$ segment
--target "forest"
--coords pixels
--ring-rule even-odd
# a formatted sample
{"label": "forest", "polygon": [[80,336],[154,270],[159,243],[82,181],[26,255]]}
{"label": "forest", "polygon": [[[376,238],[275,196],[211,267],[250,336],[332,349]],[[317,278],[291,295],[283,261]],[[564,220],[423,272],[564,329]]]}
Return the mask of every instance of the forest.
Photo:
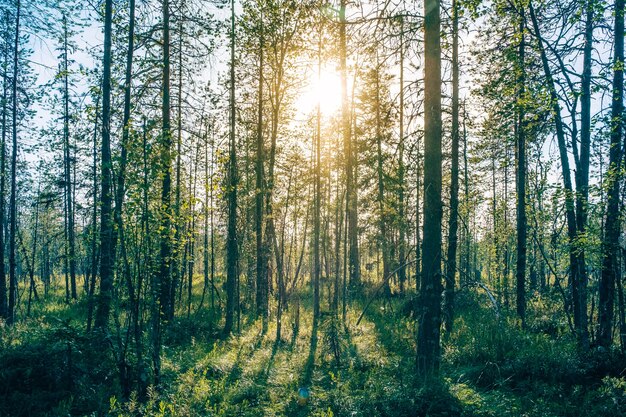
{"label": "forest", "polygon": [[0,0],[0,416],[310,416],[314,417],[475,416],[626,416],[626,221],[626,134],[624,100],[624,0]]}

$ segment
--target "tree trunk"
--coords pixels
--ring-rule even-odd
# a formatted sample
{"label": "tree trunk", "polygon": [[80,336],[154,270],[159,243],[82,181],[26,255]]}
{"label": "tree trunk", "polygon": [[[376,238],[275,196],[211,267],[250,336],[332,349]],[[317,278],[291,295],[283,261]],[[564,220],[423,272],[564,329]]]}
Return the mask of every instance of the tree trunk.
{"label": "tree trunk", "polygon": [[74,209],[72,180],[71,173],[71,167],[69,131],[69,104],[68,45],[68,38],[67,17],[63,13],[63,27],[64,33],[63,58],[64,72],[63,76],[64,90],[64,104],[63,127],[64,149],[65,194],[66,200],[67,232],[68,258],[72,300],[77,298],[76,279],[75,235],[74,224]]}
{"label": "tree trunk", "polygon": [[94,128],[93,137],[93,155],[92,168],[93,190],[92,224],[91,249],[90,281],[88,285],[88,308],[86,329],[88,333],[91,330],[93,318],[94,300],[94,296],[97,272],[97,239],[98,241],[97,226],[98,196],[97,187],[98,183],[97,166],[97,146],[98,124],[98,119],[100,99],[100,93],[96,99]]}
{"label": "tree trunk", "polygon": [[349,280],[351,287],[355,288],[361,285],[360,266],[358,242],[358,224],[357,201],[357,192],[354,179],[355,161],[354,151],[351,136],[351,117],[348,100],[347,79],[347,75],[346,18],[346,8],[347,0],[341,0],[339,13],[340,21],[339,31],[340,51],[340,63],[342,106],[342,132],[344,144],[344,151],[346,178],[346,191],[348,231],[347,229],[349,250]]}
{"label": "tree trunk", "polygon": [[517,82],[518,86],[517,97],[517,169],[517,250],[516,273],[516,307],[517,313],[521,321],[522,327],[525,327],[526,303],[525,287],[526,271],[527,236],[526,195],[526,163],[525,114],[524,110],[525,90],[525,39],[524,35],[525,21],[525,14],[522,7],[520,11],[519,35],[520,37],[518,57],[519,73]]}
{"label": "tree trunk", "polygon": [[441,296],[442,290],[441,263],[441,250],[442,234],[441,230],[442,212],[441,192],[442,188],[442,126],[441,103],[441,56],[440,33],[440,2],[436,0],[424,0],[424,49],[425,53],[424,94],[424,209],[423,267],[421,293],[422,310],[419,315],[419,323],[417,343],[417,369],[420,374],[426,376],[438,373],[440,357]]}
{"label": "tree trunk", "polygon": [[[591,139],[591,92],[592,58],[594,14],[595,1],[587,0],[585,24],[585,39],[583,51],[583,71],[581,81],[581,133],[580,156],[577,166],[576,174],[576,210],[578,233],[579,240],[585,239],[586,230],[588,197],[589,191],[589,174]],[[588,350],[589,344],[587,302],[587,285],[588,277],[586,266],[584,245],[578,244],[577,249],[579,262],[577,274],[578,278],[572,287],[574,314],[574,323],[579,345],[584,350]]]}
{"label": "tree trunk", "polygon": [[449,230],[447,254],[445,278],[444,317],[444,326],[447,334],[451,334],[453,327],[454,315],[455,279],[457,266],[456,262],[458,237],[459,173],[459,73],[458,46],[458,37],[459,7],[458,0],[453,0],[452,7],[452,49],[452,69],[453,73],[452,88],[452,97],[451,168]]}
{"label": "tree trunk", "polygon": [[256,267],[256,310],[257,316],[262,316],[263,326],[263,330],[267,328],[269,295],[268,292],[268,278],[266,262],[266,252],[264,248],[263,235],[263,220],[265,195],[264,190],[265,185],[264,174],[264,150],[263,127],[263,110],[264,54],[263,17],[261,13],[261,27],[259,35],[259,66],[257,132],[256,154],[256,178],[255,201]]}
{"label": "tree trunk", "polygon": [[533,28],[538,44],[543,70],[546,78],[546,82],[550,95],[553,116],[555,119],[555,125],[565,192],[565,203],[569,249],[570,255],[570,279],[573,287],[578,287],[577,283],[579,278],[580,264],[579,254],[576,247],[576,241],[578,232],[577,228],[572,184],[569,163],[569,159],[559,101],[550,67],[541,36],[537,19],[532,3],[529,1],[529,10]]}
{"label": "tree trunk", "polygon": [[[320,312],[320,276],[321,272],[320,249],[320,228],[321,206],[321,123],[321,104],[318,99],[316,110],[315,152],[314,214],[313,256],[314,260],[313,273],[314,301],[313,317],[314,321],[314,327],[316,327]],[[321,61],[322,47],[321,36],[322,30],[320,27],[320,34],[318,44],[318,81],[321,76]],[[338,303],[338,290],[337,286],[338,280],[337,274],[335,277],[335,292],[333,300],[333,311],[337,315]]]}
{"label": "tree trunk", "polygon": [[21,0],[17,0],[16,11],[16,20],[14,44],[13,74],[12,87],[12,145],[11,168],[11,191],[9,204],[10,209],[9,254],[9,299],[7,319],[7,323],[12,325],[15,321],[15,313],[17,298],[16,249],[17,223],[17,206],[16,202],[17,192],[17,111],[18,106],[17,102],[19,51],[20,21],[21,9]]}
{"label": "tree trunk", "polygon": [[407,279],[406,264],[406,235],[407,223],[405,217],[405,174],[404,155],[405,149],[404,116],[404,42],[404,18],[400,16],[400,44],[399,81],[400,85],[399,98],[399,140],[398,171],[398,181],[399,185],[398,198],[399,235],[398,250],[398,263],[401,267],[398,271],[398,276],[400,291],[403,294],[405,290],[405,283]]}
{"label": "tree trunk", "polygon": [[613,88],[611,114],[611,129],[609,157],[609,169],[607,173],[605,186],[608,191],[606,207],[606,217],[602,250],[603,255],[602,270],[599,288],[599,306],[598,318],[599,326],[597,340],[600,345],[608,349],[612,343],[612,337],[614,314],[614,294],[615,282],[620,276],[618,259],[620,228],[619,209],[619,197],[621,174],[621,152],[623,128],[623,90],[624,76],[623,72],[624,54],[624,0],[615,0],[614,46],[613,67]]}
{"label": "tree trunk", "polygon": [[377,199],[379,214],[379,226],[380,242],[382,247],[384,290],[385,294],[388,298],[391,294],[389,283],[387,278],[390,272],[390,258],[387,231],[387,221],[384,194],[384,175],[383,168],[382,141],[380,99],[380,65],[378,61],[378,52],[376,52],[377,65],[375,74],[376,78],[376,90],[375,94],[376,106],[376,136],[377,158],[377,170],[378,190]]}
{"label": "tree trunk", "polygon": [[5,268],[5,236],[4,232],[5,208],[5,194],[6,172],[6,153],[7,127],[7,123],[9,84],[8,68],[9,56],[9,40],[6,41],[5,59],[3,66],[3,71],[4,75],[3,80],[2,115],[2,134],[0,148],[0,318],[8,319],[7,290],[7,286]]}
{"label": "tree trunk", "polygon": [[[176,289],[179,285],[180,291],[179,303],[182,296],[182,291],[186,258],[186,251],[181,265],[180,256],[181,246],[186,248],[183,230],[184,224],[181,217],[181,195],[182,181],[181,172],[182,168],[181,164],[182,150],[182,73],[183,69],[182,60],[182,45],[183,31],[181,18],[178,23],[178,59],[177,114],[176,169],[175,199],[174,208],[174,239],[171,243],[171,266],[170,270],[173,274],[169,288],[171,301],[167,315],[168,320],[174,319]],[[184,2],[182,2],[179,7],[184,9]]]}
{"label": "tree trunk", "polygon": [[226,253],[227,274],[226,285],[226,313],[224,329],[224,333],[228,334],[232,332],[233,328],[236,304],[236,286],[238,279],[238,269],[239,251],[237,237],[237,190],[238,182],[235,131],[236,116],[235,111],[235,9],[234,0],[231,0],[231,6],[230,61],[230,116],[228,179],[227,197],[228,201],[228,219]]}
{"label": "tree trunk", "polygon": [[170,313],[173,309],[174,302],[171,291],[172,285],[172,242],[170,237],[172,222],[171,192],[172,180],[172,159],[171,150],[172,146],[170,96],[170,19],[169,0],[163,0],[162,5],[163,31],[163,54],[162,61],[163,65],[162,76],[162,104],[161,163],[163,179],[161,194],[161,216],[159,266],[158,276],[160,293],[160,307],[162,316],[166,319],[171,318]]}
{"label": "tree trunk", "polygon": [[112,57],[111,53],[112,41],[112,0],[105,0],[104,40],[102,99],[102,106],[101,177],[101,212],[100,251],[100,291],[95,320],[95,328],[107,329],[112,296],[114,259],[113,248],[113,222],[111,217],[112,205],[111,175],[112,163],[110,141],[111,109],[111,71]]}

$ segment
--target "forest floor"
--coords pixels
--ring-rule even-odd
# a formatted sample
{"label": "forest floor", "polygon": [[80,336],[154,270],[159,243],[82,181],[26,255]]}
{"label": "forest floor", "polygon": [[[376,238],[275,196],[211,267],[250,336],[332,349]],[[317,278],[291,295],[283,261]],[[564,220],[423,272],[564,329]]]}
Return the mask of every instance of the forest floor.
{"label": "forest floor", "polygon": [[[357,326],[364,302],[355,300],[347,308],[346,320],[325,312],[314,329],[310,304],[291,302],[283,318],[281,339],[277,342],[275,316],[271,320],[265,334],[259,321],[250,321],[242,313],[240,332],[226,339],[220,338],[208,315],[194,311],[170,324],[163,338],[161,390],[149,390],[147,401],[119,401],[114,353],[123,341],[112,336],[109,353],[89,351],[89,343],[71,323],[72,318],[62,303],[48,305],[38,319],[30,319],[13,329],[3,328],[0,349],[0,410],[0,415],[38,415],[271,416],[598,416],[626,416],[626,361],[618,352],[595,353],[582,356],[576,351],[560,317],[545,300],[535,300],[533,306],[538,313],[531,317],[528,331],[519,330],[512,319],[497,316],[487,303],[474,294],[464,293],[459,296],[454,333],[444,338],[441,378],[426,381],[415,378],[415,327],[408,298],[395,297],[389,301],[378,300],[371,305]],[[305,405],[298,404],[298,390],[307,387],[311,396]]]}

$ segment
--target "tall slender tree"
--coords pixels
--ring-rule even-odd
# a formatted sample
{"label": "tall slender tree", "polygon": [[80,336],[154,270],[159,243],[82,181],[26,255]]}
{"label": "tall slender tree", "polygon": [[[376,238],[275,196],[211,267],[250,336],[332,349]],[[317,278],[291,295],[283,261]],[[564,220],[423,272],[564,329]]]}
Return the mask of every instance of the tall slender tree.
{"label": "tall slender tree", "polygon": [[[0,219],[5,219],[5,201],[6,179],[6,145],[8,129],[8,109],[10,84],[9,81],[9,63],[10,57],[9,14],[7,10],[3,18],[3,33],[7,35],[1,46],[3,61],[2,65],[3,79],[2,112],[2,127],[0,149]],[[5,265],[5,228],[0,226],[0,259],[0,318],[8,318],[7,287]]]}
{"label": "tall slender tree", "polygon": [[172,221],[171,192],[172,181],[171,177],[172,171],[172,160],[171,149],[172,145],[170,79],[171,68],[170,59],[170,7],[169,0],[162,0],[163,37],[162,58],[162,93],[161,114],[162,120],[161,143],[161,167],[163,178],[161,194],[161,217],[160,240],[159,271],[158,286],[160,290],[160,306],[162,317],[169,318],[174,302],[171,290],[172,282],[171,266],[172,258],[172,250],[171,225]]}
{"label": "tall slender tree", "polygon": [[[315,324],[319,318],[320,310],[320,277],[321,273],[320,242],[321,200],[322,196],[321,185],[321,103],[319,97],[316,106],[316,116],[314,140],[315,150],[314,148],[315,162],[314,194],[313,245],[313,275],[314,297],[314,306],[313,313]],[[318,52],[317,73],[318,81],[321,77],[322,35],[322,29],[321,26],[318,41]],[[333,310],[336,315],[338,311],[338,290],[337,286],[338,278],[338,271],[336,271],[335,278],[336,283],[333,301]]]}
{"label": "tall slender tree", "polygon": [[523,5],[519,14],[519,29],[518,34],[519,38],[517,76],[517,122],[516,126],[517,136],[517,169],[516,173],[517,193],[517,250],[516,273],[516,308],[523,327],[525,326],[526,312],[526,294],[525,294],[527,238],[526,195],[526,142],[525,131],[526,127],[524,107],[525,93],[525,47],[525,13]]}
{"label": "tall slender tree", "polygon": [[[594,11],[597,6],[595,0],[587,0],[584,5],[585,20],[584,29],[583,64],[583,70],[581,78],[581,91],[580,95],[581,107],[580,157],[575,159],[577,169],[575,174],[577,191],[576,198],[576,218],[579,238],[576,242],[584,242],[587,229],[587,218],[589,190],[589,180],[591,137],[591,96],[593,37],[595,16]],[[580,347],[585,350],[589,348],[587,290],[588,278],[584,246],[579,244],[576,248],[579,259],[578,263],[577,280],[572,283],[572,290],[574,313],[574,319],[578,342]]]}
{"label": "tall slender tree", "polygon": [[418,317],[419,321],[417,344],[417,369],[420,374],[426,376],[438,373],[440,360],[440,337],[442,278],[441,274],[442,212],[442,125],[441,102],[441,36],[440,0],[425,0],[424,5],[424,174],[423,196],[424,214],[422,253],[423,258],[421,286],[420,291],[421,310]]}
{"label": "tall slender tree", "polygon": [[17,167],[18,141],[17,125],[18,117],[18,81],[19,59],[20,33],[21,0],[16,0],[16,11],[14,45],[12,91],[12,142],[11,165],[11,187],[9,204],[10,216],[9,222],[10,226],[9,237],[9,296],[7,320],[7,324],[12,324],[16,321],[15,312],[17,300],[17,263],[16,259],[17,243]]}
{"label": "tall slender tree", "polygon": [[227,270],[226,285],[226,314],[224,328],[224,334],[232,333],[235,316],[236,304],[236,287],[238,279],[238,270],[239,252],[237,236],[237,190],[238,184],[237,161],[237,148],[235,132],[236,124],[235,95],[235,1],[231,0],[230,53],[229,110],[229,149],[227,194],[228,214],[227,239],[226,246],[226,266]]}
{"label": "tall slender tree", "polygon": [[602,267],[599,291],[598,333],[597,338],[600,345],[607,348],[612,344],[614,313],[614,291],[616,280],[620,278],[618,261],[620,228],[619,211],[621,169],[624,111],[623,97],[624,93],[624,16],[625,4],[624,0],[615,0],[614,5],[614,38],[613,63],[613,85],[610,128],[609,171],[606,177],[606,187],[608,191],[606,206],[606,216],[602,249]]}
{"label": "tall slender tree", "polygon": [[69,60],[68,37],[68,23],[66,14],[63,13],[62,21],[63,29],[63,48],[62,52],[63,80],[63,134],[65,198],[67,238],[66,266],[69,266],[69,274],[72,300],[77,298],[76,277],[76,250],[74,204],[73,198],[74,194],[72,175],[72,164],[70,138],[70,118],[69,107],[70,103],[69,92]]}
{"label": "tall slender tree", "polygon": [[342,108],[341,112],[342,126],[342,131],[344,146],[344,154],[346,178],[346,196],[347,218],[348,227],[347,229],[349,252],[349,277],[351,286],[358,287],[361,281],[360,264],[358,241],[358,230],[357,191],[355,181],[355,150],[352,141],[352,118],[349,104],[348,91],[347,44],[347,37],[346,32],[348,24],[346,18],[346,12],[347,0],[341,0],[339,12],[339,47],[340,51],[339,58],[339,62],[341,81]]}
{"label": "tall slender tree", "polygon": [[111,52],[112,44],[112,0],[105,0],[104,33],[103,73],[102,86],[102,116],[101,121],[102,129],[101,152],[101,186],[100,203],[101,207],[100,250],[100,290],[94,325],[97,328],[105,329],[108,325],[113,289],[113,271],[114,267],[113,250],[112,188],[112,179],[111,134],[110,130],[111,122],[111,76],[112,56]]}
{"label": "tall slender tree", "polygon": [[445,329],[448,334],[453,330],[454,314],[455,282],[457,263],[458,222],[459,192],[459,55],[459,4],[458,0],[453,0],[452,7],[452,92],[451,163],[450,203],[447,254],[445,276],[445,306],[444,321]]}
{"label": "tall slender tree", "polygon": [[257,315],[261,316],[263,321],[263,328],[265,329],[267,325],[268,315],[268,284],[267,267],[265,258],[266,256],[263,239],[264,204],[265,200],[264,157],[263,118],[264,60],[264,45],[263,22],[263,14],[261,9],[260,13],[259,48],[259,66],[257,124],[256,163],[255,216],[256,250],[256,303]]}

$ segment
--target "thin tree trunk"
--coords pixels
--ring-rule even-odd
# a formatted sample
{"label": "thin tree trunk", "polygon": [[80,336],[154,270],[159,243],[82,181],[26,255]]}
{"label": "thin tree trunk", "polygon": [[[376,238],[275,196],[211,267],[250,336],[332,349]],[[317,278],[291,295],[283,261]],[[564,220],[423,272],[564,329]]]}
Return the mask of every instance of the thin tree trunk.
{"label": "thin tree trunk", "polygon": [[264,150],[263,127],[263,94],[264,72],[264,52],[263,15],[261,14],[260,21],[261,27],[259,35],[259,72],[258,93],[257,138],[256,149],[256,178],[255,201],[256,268],[256,315],[262,317],[264,331],[266,330],[268,317],[268,278],[266,262],[266,252],[264,248],[263,235],[263,220],[265,195],[264,190],[265,185],[264,174]]}
{"label": "thin tree trunk", "polygon": [[[471,236],[469,228],[469,221],[470,223],[469,214],[470,213],[469,206],[469,179],[468,166],[467,135],[466,123],[465,123],[467,116],[464,101],[463,110],[464,108],[463,123],[463,150],[464,172],[464,201],[466,218],[465,219],[465,249],[464,276],[466,281],[472,281],[471,276],[470,258],[471,244]],[[460,284],[465,284],[462,280]]]}
{"label": "thin tree trunk", "polygon": [[69,131],[69,98],[68,47],[68,38],[67,17],[63,13],[64,46],[63,59],[64,71],[63,75],[64,91],[64,108],[63,127],[64,149],[65,190],[66,202],[68,258],[71,289],[71,295],[72,299],[77,299],[76,278],[75,237],[74,223],[73,198],[71,171],[71,167]]}
{"label": "thin tree trunk", "polygon": [[399,185],[398,196],[399,235],[398,262],[400,266],[398,273],[400,292],[404,294],[407,277],[406,265],[406,235],[407,223],[405,217],[405,174],[404,155],[405,149],[404,116],[404,105],[405,100],[404,95],[404,18],[400,16],[400,44],[399,81],[400,85],[399,98],[399,142],[398,171],[398,181]]}
{"label": "thin tree trunk", "polygon": [[[375,94],[376,106],[375,116],[376,128],[377,169],[377,186],[378,190],[377,199],[379,214],[378,220],[379,224],[380,243],[382,248],[383,268],[383,277],[387,278],[390,271],[390,259],[387,226],[387,221],[384,196],[384,180],[382,146],[381,113],[380,108],[381,104],[380,99],[380,64],[378,58],[378,52],[376,52],[376,70],[375,74],[376,78],[376,90]],[[389,284],[389,280],[386,279],[384,283],[384,290],[385,296],[389,297],[391,293]]]}
{"label": "thin tree trunk", "polygon": [[458,235],[458,209],[459,201],[458,197],[459,185],[459,77],[458,42],[459,7],[458,0],[453,0],[452,7],[452,49],[452,69],[453,73],[452,88],[452,129],[451,136],[452,140],[451,149],[451,172],[449,226],[445,279],[444,316],[444,326],[447,334],[451,333],[453,328],[454,318],[455,280],[457,266],[456,262]]}
{"label": "thin tree trunk", "polygon": [[238,279],[238,267],[239,253],[236,228],[237,224],[237,188],[238,182],[235,131],[236,116],[235,111],[235,11],[234,0],[231,0],[231,22],[230,45],[231,60],[230,65],[230,123],[229,142],[228,185],[227,193],[228,205],[228,219],[226,257],[227,270],[226,289],[226,313],[224,329],[224,334],[230,334],[233,328],[236,304],[236,286]]}
{"label": "thin tree trunk", "polygon": [[614,293],[615,283],[620,277],[618,258],[620,229],[619,209],[620,183],[622,176],[620,172],[624,109],[623,99],[624,79],[623,69],[624,57],[624,0],[615,0],[614,46],[613,67],[613,88],[611,114],[611,138],[609,154],[609,170],[606,176],[605,185],[607,189],[606,216],[602,249],[603,257],[602,270],[599,288],[598,320],[599,326],[597,340],[600,345],[608,349],[612,343],[612,335],[614,316]]}
{"label": "thin tree trunk", "polygon": [[100,291],[95,319],[95,327],[104,329],[108,327],[113,286],[113,237],[112,204],[111,175],[112,163],[110,141],[111,107],[111,63],[112,57],[111,53],[112,39],[112,0],[105,0],[104,40],[102,102],[101,181],[101,213],[100,252]]}
{"label": "thin tree trunk", "polygon": [[209,202],[209,166],[210,162],[209,159],[208,126],[204,136],[204,163],[204,220],[203,255],[203,274],[204,282],[202,296],[198,309],[199,310],[202,308],[205,296],[210,283],[209,280],[209,217],[210,213]]}
{"label": "thin tree trunk", "polygon": [[354,175],[355,168],[354,164],[355,158],[351,135],[351,118],[348,100],[347,75],[346,16],[346,8],[347,0],[341,0],[339,12],[340,24],[339,28],[340,54],[341,91],[342,97],[342,132],[344,144],[344,150],[346,178],[346,194],[347,206],[349,258],[349,274],[350,286],[354,288],[359,287],[361,283],[358,241],[358,224],[357,201],[357,192],[355,184]]}
{"label": "thin tree trunk", "polygon": [[424,207],[424,216],[423,265],[421,295],[422,310],[419,315],[419,323],[417,343],[417,368],[419,374],[426,376],[438,373],[440,360],[440,338],[442,282],[441,278],[442,208],[441,196],[442,186],[442,126],[441,103],[441,77],[440,2],[436,0],[424,0],[424,49],[425,53],[424,92]]}
{"label": "thin tree trunk", "polygon": [[[129,5],[129,23],[126,62],[124,88],[124,105],[122,125],[122,136],[120,144],[120,163],[117,174],[117,186],[115,199],[114,220],[119,234],[121,235],[124,226],[122,217],[125,192],[125,184],[126,170],[128,155],[128,147],[130,131],[131,97],[132,70],[134,47],[135,7],[135,0],[130,0]],[[113,236],[113,263],[115,263],[116,256],[115,249],[118,236]]]}
{"label": "thin tree trunk", "polygon": [[0,318],[8,319],[7,288],[5,266],[5,235],[4,231],[5,209],[6,169],[6,154],[7,128],[7,123],[9,84],[8,68],[9,56],[9,40],[6,40],[5,60],[3,64],[3,71],[4,75],[3,80],[2,115],[2,135],[0,147]]}
{"label": "thin tree trunk", "polygon": [[97,146],[98,124],[98,119],[100,99],[100,94],[98,94],[96,99],[94,128],[93,141],[93,155],[92,174],[93,184],[92,231],[93,235],[91,241],[91,254],[90,279],[88,291],[88,306],[87,323],[86,328],[88,333],[91,330],[93,318],[94,300],[94,296],[97,273],[97,239],[98,241],[97,226],[98,196],[97,188],[98,184],[97,165]]}
{"label": "thin tree trunk", "polygon": [[527,241],[526,193],[526,146],[525,131],[526,127],[524,106],[525,94],[525,38],[524,34],[525,24],[525,16],[524,10],[522,7],[520,13],[519,34],[520,38],[518,55],[519,67],[517,101],[517,181],[517,251],[516,274],[516,309],[521,322],[522,327],[525,327],[526,321],[526,296],[525,292]]}
{"label": "thin tree trunk", "polygon": [[[35,273],[35,263],[38,239],[39,217],[40,189],[40,183],[38,183],[37,198],[35,205],[35,216],[32,247],[31,260],[29,270],[29,291],[27,312],[27,316],[30,316],[31,308],[31,298],[33,295],[37,302],[39,297],[38,297],[34,275]],[[28,258],[25,256],[26,260]],[[26,256],[26,249],[25,254]]]}
{"label": "thin tree trunk", "polygon": [[570,168],[565,135],[558,96],[541,36],[537,19],[532,2],[529,2],[529,10],[533,28],[538,44],[543,70],[546,78],[546,82],[550,95],[553,116],[555,120],[556,133],[558,145],[565,192],[565,203],[570,259],[570,281],[573,287],[578,287],[577,283],[579,278],[580,264],[579,255],[576,246],[576,241],[578,232],[577,228]]}
{"label": "thin tree trunk", "polygon": [[[320,276],[321,272],[320,249],[320,231],[321,199],[322,195],[321,188],[321,103],[319,99],[316,108],[316,129],[314,137],[315,139],[315,149],[314,153],[315,157],[314,211],[313,255],[314,261],[313,272],[314,302],[313,316],[314,322],[313,326],[316,327],[320,314]],[[322,30],[320,27],[318,43],[318,80],[321,78]],[[337,275],[335,276],[336,286],[333,301],[333,311],[337,315],[338,304],[337,279]]]}
{"label": "thin tree trunk", "polygon": [[[181,174],[182,170],[181,162],[182,154],[182,73],[183,69],[182,60],[182,41],[183,35],[182,18],[180,18],[178,23],[178,57],[177,114],[176,167],[175,199],[174,208],[174,239],[171,243],[171,266],[170,270],[173,274],[171,281],[169,290],[171,303],[167,312],[166,317],[170,320],[174,319],[176,287],[180,285],[179,302],[182,298],[182,291],[186,258],[186,251],[183,257],[182,266],[180,263],[180,253],[181,247],[186,247],[183,230],[184,225],[181,216],[181,200],[182,178]],[[179,6],[184,14],[184,0]]]}
{"label": "thin tree trunk", "polygon": [[173,309],[174,302],[171,291],[172,285],[172,242],[170,236],[172,224],[171,190],[172,184],[172,157],[171,153],[172,141],[171,127],[170,68],[170,19],[169,0],[163,0],[162,5],[163,31],[163,54],[162,87],[163,91],[162,98],[162,128],[161,139],[162,143],[161,156],[161,169],[163,173],[163,181],[161,195],[161,221],[159,267],[160,306],[163,317],[167,319],[171,317],[170,313]]}
{"label": "thin tree trunk", "polygon": [[16,20],[14,44],[13,74],[12,87],[12,145],[11,168],[11,191],[9,204],[10,214],[9,249],[9,299],[7,319],[7,324],[13,324],[15,321],[15,313],[17,298],[16,249],[17,223],[17,206],[16,202],[17,188],[17,183],[16,179],[17,173],[17,99],[19,52],[20,20],[21,12],[21,0],[17,0],[16,11]]}
{"label": "thin tree trunk", "polygon": [[[589,174],[591,139],[591,83],[594,13],[595,1],[587,0],[585,24],[585,41],[583,51],[583,71],[581,81],[581,132],[580,157],[578,161],[576,173],[576,211],[579,241],[585,238],[586,231],[588,198],[589,190]],[[577,272],[578,278],[572,288],[575,326],[579,345],[583,350],[588,350],[589,344],[587,302],[587,285],[588,277],[586,266],[584,245],[577,245],[579,263]],[[576,148],[575,142],[572,147]]]}

